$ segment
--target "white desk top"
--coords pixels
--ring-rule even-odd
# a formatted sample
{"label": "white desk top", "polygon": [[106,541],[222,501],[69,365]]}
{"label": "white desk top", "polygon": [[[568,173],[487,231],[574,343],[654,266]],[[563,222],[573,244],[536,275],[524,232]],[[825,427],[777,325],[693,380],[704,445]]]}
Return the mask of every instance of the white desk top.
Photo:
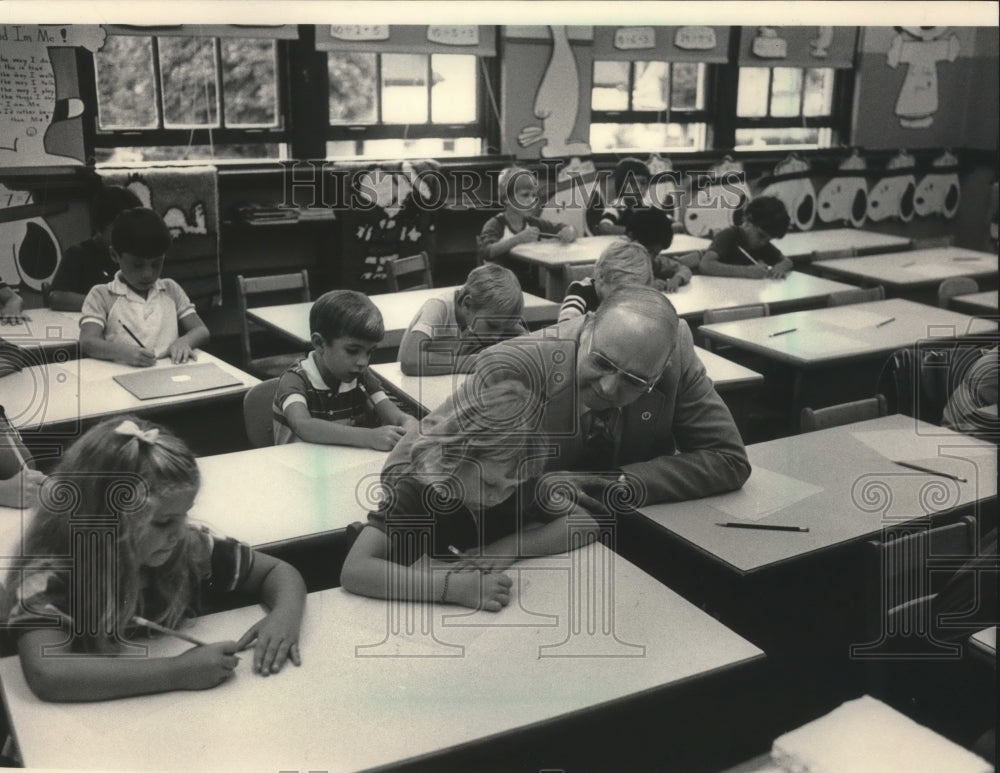
{"label": "white desk top", "polygon": [[[12,424],[22,430],[36,428],[45,424],[91,420],[123,412],[143,413],[169,405],[193,405],[243,393],[260,381],[254,377],[204,351],[197,351],[197,363],[213,363],[241,381],[240,385],[181,395],[141,401],[113,380],[113,376],[137,371],[133,367],[109,361],[87,358],[30,367],[2,378],[3,404]],[[162,358],[152,367],[167,368],[174,367],[168,358]]]}
{"label": "white desk top", "polygon": [[[694,501],[650,506],[642,509],[644,515],[703,551],[740,572],[750,572],[879,532],[888,523],[897,524],[997,495],[997,447],[899,414],[747,446],[753,472],[745,487],[737,492]],[[715,523],[732,521],[809,527],[810,532],[783,532],[719,527]],[[891,460],[908,461],[967,479],[966,484],[897,466]]]}
{"label": "white desk top", "polygon": [[974,634],[970,638],[970,643],[985,654],[995,659],[996,654],[997,626],[990,626]]}
{"label": "white desk top", "polygon": [[[556,239],[548,239],[515,246],[510,252],[510,256],[553,269],[573,264],[596,262],[604,250],[611,244],[623,238],[622,236],[601,235],[580,238],[571,243],[565,244]],[[660,254],[678,255],[706,248],[711,244],[710,240],[683,234],[674,234],[670,247]]]}
{"label": "white desk top", "polygon": [[18,324],[0,324],[0,338],[25,348],[51,349],[78,342],[79,338],[79,322],[82,315],[78,312],[56,311],[46,308],[38,308],[24,310],[27,320]]}
{"label": "white desk top", "polygon": [[[600,545],[591,545],[572,561],[567,555],[527,561],[509,571],[515,581],[512,604],[500,613],[470,613],[452,605],[432,608],[429,615],[436,641],[420,632],[387,638],[389,615],[421,612],[419,607],[400,607],[335,589],[309,594],[301,636],[302,668],[288,665],[280,674],[265,678],[251,674],[251,657],[243,655],[234,678],[210,691],[172,693],[98,703],[58,704],[41,702],[28,690],[17,657],[0,660],[0,677],[21,753],[28,767],[149,770],[356,770],[401,762],[527,727],[752,661],[764,653],[708,615]],[[568,599],[571,564],[597,586],[597,605],[609,596],[614,600],[614,632],[631,657],[608,657],[624,651],[596,633],[570,636]],[[190,630],[206,640],[236,639],[262,614],[258,606],[203,617]],[[175,639],[158,639],[150,644],[151,654],[174,655],[187,647]],[[557,646],[569,638],[569,644],[587,646],[591,657]]]}
{"label": "white desk top", "polygon": [[683,317],[699,317],[707,310],[766,303],[774,310],[784,305],[807,301],[824,303],[827,296],[834,292],[855,289],[855,286],[799,272],[792,271],[783,279],[766,279],[756,280],[743,278],[696,275],[692,277],[691,282],[666,296],[673,304],[679,315]]}
{"label": "white desk top", "polygon": [[[756,352],[793,365],[806,367],[856,357],[873,356],[913,344],[919,340],[937,337],[948,339],[971,334],[997,331],[996,323],[963,314],[902,299],[896,298],[881,301],[794,312],[741,321],[703,325],[699,329],[710,338]],[[781,335],[771,335],[786,330],[795,331]],[[876,326],[892,318],[891,322]]]}
{"label": "white desk top", "polygon": [[824,261],[815,265],[817,269],[832,276],[878,283],[891,286],[910,287],[922,285],[936,285],[945,279],[955,277],[995,277],[998,270],[998,257],[994,254],[955,247],[915,250]]}
{"label": "white desk top", "polygon": [[904,249],[912,243],[909,238],[852,228],[836,228],[801,232],[792,232],[772,243],[788,258],[806,258],[816,251],[853,248],[858,250],[891,249]]}
{"label": "white desk top", "polygon": [[[398,347],[407,328],[415,315],[428,299],[442,296],[455,291],[457,287],[453,286],[369,296],[382,314],[386,333],[379,348]],[[305,349],[311,349],[308,317],[312,303],[296,303],[253,308],[248,310],[248,315],[256,321],[293,340]],[[555,322],[558,315],[559,304],[524,292],[523,318],[529,324]]]}
{"label": "white desk top", "polygon": [[998,310],[998,292],[994,290],[975,293],[965,294],[952,297],[950,303],[957,310],[974,314],[978,313],[993,314],[997,314]]}
{"label": "white desk top", "polygon": [[[467,374],[456,374],[424,377],[403,375],[398,362],[371,364],[370,369],[393,390],[429,411],[433,411],[443,403],[467,378]],[[763,376],[757,372],[696,346],[695,351],[699,359],[705,366],[709,377],[720,392],[735,387],[763,383]]]}

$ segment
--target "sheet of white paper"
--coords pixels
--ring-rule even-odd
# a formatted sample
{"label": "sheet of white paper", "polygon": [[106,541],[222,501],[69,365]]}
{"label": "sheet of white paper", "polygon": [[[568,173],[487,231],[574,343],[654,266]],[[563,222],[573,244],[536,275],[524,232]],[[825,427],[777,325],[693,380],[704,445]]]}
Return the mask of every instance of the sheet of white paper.
{"label": "sheet of white paper", "polygon": [[939,449],[949,456],[971,457],[996,454],[996,447],[957,435],[946,434],[934,435],[921,435],[910,429],[893,429],[889,430],[878,430],[852,433],[853,437],[888,459],[906,461],[933,459],[940,456]]}
{"label": "sheet of white paper", "polygon": [[871,348],[872,344],[866,341],[849,337],[826,331],[809,329],[766,338],[766,344],[776,350],[799,355],[803,353],[803,335],[808,343],[808,351],[823,352],[856,351]]}
{"label": "sheet of white paper", "polygon": [[711,506],[729,515],[742,520],[759,520],[824,490],[820,487],[755,465],[752,470],[751,476],[740,490],[712,498]]}
{"label": "sheet of white paper", "polygon": [[856,306],[844,310],[844,315],[831,323],[838,327],[848,329],[854,329],[875,328],[878,323],[883,322],[891,318],[887,315],[879,314],[865,311],[855,310]]}

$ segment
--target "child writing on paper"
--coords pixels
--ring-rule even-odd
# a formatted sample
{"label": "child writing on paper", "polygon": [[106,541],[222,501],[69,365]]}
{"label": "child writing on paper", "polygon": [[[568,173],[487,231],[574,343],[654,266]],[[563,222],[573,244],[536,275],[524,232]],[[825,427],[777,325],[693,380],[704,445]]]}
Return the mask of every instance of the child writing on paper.
{"label": "child writing on paper", "polygon": [[699,267],[701,274],[759,279],[784,277],[792,267],[792,262],[787,258],[771,243],[772,239],[779,239],[786,235],[790,224],[790,218],[783,202],[774,196],[761,196],[750,201],[745,207],[743,221],[738,225],[724,229],[715,235],[712,243],[702,255]]}
{"label": "child writing on paper", "polygon": [[22,321],[24,317],[22,310],[23,301],[19,294],[16,292],[0,278],[0,323],[16,324]]}
{"label": "child writing on paper", "polygon": [[673,226],[672,221],[665,211],[654,207],[642,207],[634,210],[626,229],[626,237],[642,245],[648,252],[653,265],[654,286],[669,293],[690,282],[692,275],[692,268],[698,264],[691,260],[691,253],[684,257],[687,262],[672,256],[660,254],[671,245],[673,238]]}
{"label": "child writing on paper", "polygon": [[169,357],[174,364],[196,359],[195,350],[208,342],[211,335],[184,291],[174,280],[160,278],[166,253],[171,243],[171,235],[162,218],[151,209],[134,208],[123,212],[115,219],[111,235],[111,255],[120,268],[111,282],[95,286],[87,294],[82,310],[80,341],[82,355],[101,359],[111,360],[138,367],[150,367],[160,357]]}
{"label": "child writing on paper", "polygon": [[[306,590],[298,571],[282,561],[257,552],[244,543],[218,537],[186,520],[201,481],[195,457],[182,441],[165,429],[135,418],[117,417],[91,428],[67,452],[41,494],[41,504],[24,537],[23,554],[31,558],[26,568],[11,569],[6,577],[6,626],[15,637],[26,681],[40,699],[52,701],[93,701],[168,691],[209,689],[231,677],[238,661],[237,652],[254,642],[253,671],[265,676],[279,671],[287,660],[300,665],[298,642]],[[258,597],[270,611],[235,641],[215,642],[192,648],[175,657],[111,657],[147,620],[175,631],[214,600],[234,591]],[[71,540],[74,524],[82,516],[110,516],[117,533],[113,542]],[[66,568],[66,553],[72,555],[73,569]]]}
{"label": "child writing on paper", "polygon": [[91,238],[71,247],[64,252],[50,285],[49,306],[54,309],[68,311],[81,311],[86,296],[92,287],[112,281],[118,267],[111,251],[111,232],[114,221],[121,212],[142,206],[141,201],[131,190],[118,186],[104,186],[98,191],[93,204],[93,222],[97,230]]}
{"label": "child writing on paper", "polygon": [[273,426],[276,445],[298,441],[366,447],[384,451],[391,450],[409,427],[416,426],[416,419],[403,413],[386,395],[368,367],[372,353],[385,335],[381,313],[368,297],[358,291],[336,290],[325,293],[311,306],[309,319],[313,351],[281,376],[273,403]]}
{"label": "child writing on paper", "polygon": [[[527,333],[522,321],[523,295],[520,284],[512,271],[496,264],[488,263],[472,270],[463,286],[454,291],[447,291],[440,297],[427,300],[410,323],[402,339],[399,350],[399,361],[403,374],[426,376],[470,372],[474,367],[477,351],[501,339]],[[434,356],[423,355],[425,342],[434,340]]]}
{"label": "child writing on paper", "polygon": [[[378,510],[372,512],[345,559],[341,579],[345,591],[378,598],[398,597],[459,605],[498,613],[510,600],[511,577],[502,572],[523,555],[555,554],[567,550],[566,518],[548,515],[534,504],[534,483],[543,468],[547,449],[541,436],[533,431],[542,410],[539,398],[523,384],[509,379],[486,387],[476,395],[458,389],[443,405],[422,420],[420,428],[408,434],[388,457],[381,474],[382,500]],[[407,531],[414,515],[434,518],[429,554],[420,538]]]}
{"label": "child writing on paper", "polygon": [[544,234],[557,237],[560,241],[566,243],[574,241],[578,235],[572,226],[559,224],[540,218],[536,214],[540,206],[537,178],[528,170],[521,167],[508,167],[501,172],[498,180],[500,201],[504,208],[503,212],[491,218],[485,223],[477,240],[477,258],[479,262],[502,260],[512,248],[520,244],[535,242]]}
{"label": "child writing on paper", "polygon": [[7,418],[2,406],[0,406],[0,507],[8,507],[18,509],[29,509],[37,504],[38,490],[45,478],[44,474],[31,468],[32,460],[30,454],[24,445],[18,432]]}
{"label": "child writing on paper", "polygon": [[604,250],[594,267],[593,276],[571,282],[559,311],[558,322],[562,322],[597,310],[603,298],[616,288],[632,284],[648,286],[653,282],[652,265],[647,251],[640,243],[623,240],[616,240]]}

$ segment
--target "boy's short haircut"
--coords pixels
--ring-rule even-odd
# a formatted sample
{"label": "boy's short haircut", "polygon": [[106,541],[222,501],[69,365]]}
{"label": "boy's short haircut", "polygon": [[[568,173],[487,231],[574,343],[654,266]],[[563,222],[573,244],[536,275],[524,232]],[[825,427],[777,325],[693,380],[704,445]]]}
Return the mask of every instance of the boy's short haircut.
{"label": "boy's short haircut", "polygon": [[791,220],[784,203],[775,196],[761,196],[751,200],[745,207],[744,217],[754,225],[764,231],[773,239],[780,239],[787,234]]}
{"label": "boy's short haircut", "polygon": [[[634,180],[638,178],[644,178],[648,180],[650,176],[649,170],[645,163],[639,159],[634,157],[627,157],[620,160],[615,167],[612,173],[612,178],[614,186],[614,192],[617,197],[624,193],[623,188],[628,180]],[[630,192],[634,194],[639,193],[630,185]]]}
{"label": "boy's short haircut", "polygon": [[622,239],[614,242],[602,253],[595,266],[593,277],[595,281],[601,280],[608,287],[617,287],[628,284],[649,285],[653,282],[653,273],[651,259],[645,247],[637,242]]}
{"label": "boy's short haircut", "polygon": [[93,220],[97,230],[101,231],[113,222],[122,211],[142,207],[142,203],[136,194],[126,188],[119,186],[103,186],[96,195],[93,210]]}
{"label": "boy's short haircut", "polygon": [[121,212],[114,220],[111,237],[112,248],[120,255],[126,253],[142,258],[153,258],[165,255],[172,242],[170,231],[159,214],[149,208],[135,207]]}
{"label": "boy's short haircut", "polygon": [[379,342],[384,338],[385,330],[381,313],[372,301],[363,293],[351,290],[333,290],[323,294],[312,305],[309,316],[310,332],[317,333],[328,343],[337,338],[348,336],[375,343]]}
{"label": "boy's short haircut", "polygon": [[500,173],[498,179],[498,193],[499,203],[505,206],[508,202],[517,180],[523,176],[527,176],[537,184],[537,180],[535,176],[531,171],[524,167],[518,166],[511,166],[503,169]]}
{"label": "boy's short haircut", "polygon": [[509,269],[494,263],[487,263],[474,269],[470,272],[464,285],[459,291],[459,301],[467,296],[473,309],[486,311],[499,316],[519,317],[523,310],[523,292],[516,275]]}
{"label": "boy's short haircut", "polygon": [[649,250],[652,246],[657,245],[661,249],[666,249],[671,245],[673,237],[673,223],[671,218],[664,210],[653,207],[638,207],[633,210],[626,226],[626,234]]}

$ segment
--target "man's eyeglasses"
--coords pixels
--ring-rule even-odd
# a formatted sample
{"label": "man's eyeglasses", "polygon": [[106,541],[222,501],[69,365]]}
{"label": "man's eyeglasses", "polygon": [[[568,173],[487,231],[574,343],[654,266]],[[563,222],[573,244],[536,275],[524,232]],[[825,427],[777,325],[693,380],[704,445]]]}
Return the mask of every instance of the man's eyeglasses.
{"label": "man's eyeglasses", "polygon": [[650,379],[640,377],[622,369],[604,355],[593,349],[593,342],[591,338],[588,356],[593,365],[599,370],[607,374],[617,374],[629,387],[642,390],[648,393],[652,391],[659,380],[659,375]]}

